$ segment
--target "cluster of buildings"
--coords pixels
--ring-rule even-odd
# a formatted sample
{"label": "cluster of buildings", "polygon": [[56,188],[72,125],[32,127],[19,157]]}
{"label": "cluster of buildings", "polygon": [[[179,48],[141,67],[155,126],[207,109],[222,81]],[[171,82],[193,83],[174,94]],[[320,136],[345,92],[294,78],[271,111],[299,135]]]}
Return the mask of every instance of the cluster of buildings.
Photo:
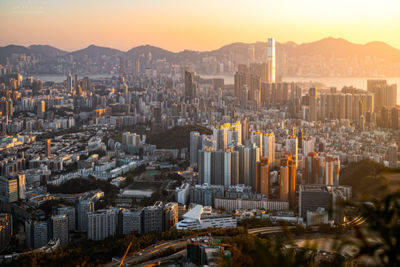
{"label": "cluster of buildings", "polygon": [[[202,229],[208,227],[236,227],[236,211],[262,210],[269,214],[290,214],[290,221],[316,224],[331,221],[342,222],[343,215],[338,201],[351,199],[351,188],[340,182],[340,169],[350,163],[366,159],[381,163],[390,168],[399,168],[399,107],[396,102],[397,87],[382,80],[368,80],[366,91],[351,87],[337,88],[318,87],[296,82],[282,82],[276,74],[275,41],[270,38],[264,48],[265,56],[260,60],[252,60],[236,66],[226,58],[222,67],[211,56],[199,64],[234,70],[237,66],[233,84],[226,84],[222,78],[204,78],[194,72],[191,64],[171,64],[162,59],[154,59],[148,52],[133,59],[119,58],[116,62],[120,71],[118,75],[101,78],[79,77],[80,71],[86,67],[82,60],[61,81],[53,82],[22,76],[17,69],[8,69],[0,78],[0,187],[1,209],[24,221],[24,229],[26,248],[36,249],[48,245],[49,240],[62,246],[71,241],[71,232],[81,233],[90,239],[99,240],[119,234],[136,233],[158,233],[174,227],[181,229]],[[146,165],[178,171],[186,170],[192,174],[180,184],[171,183],[164,193],[170,198],[166,203],[158,202],[150,207],[139,202],[153,196],[153,190],[137,192],[133,188],[122,189],[116,196],[124,208],[115,203],[110,207],[94,210],[94,203],[104,196],[104,192],[93,190],[81,194],[50,194],[47,189],[57,186],[61,188],[66,181],[76,178],[101,180],[116,187],[125,186],[128,181],[123,175]],[[169,149],[149,143],[148,134],[163,137],[164,130],[199,124],[204,130],[191,131],[187,140],[177,140],[178,146]],[[66,200],[75,204],[56,208],[48,215],[39,207],[50,200]],[[6,229],[8,219],[3,219],[1,225]],[[175,186],[175,202],[171,202],[174,190]],[[108,62],[101,67],[109,70]],[[185,205],[193,207],[187,211]]]}
{"label": "cluster of buildings", "polygon": [[151,206],[138,209],[130,209],[112,208],[95,210],[93,201],[81,201],[75,206],[70,206],[60,207],[55,209],[53,215],[49,217],[47,221],[31,220],[25,222],[25,239],[27,248],[37,249],[44,246],[52,239],[59,239],[60,245],[63,246],[69,243],[71,233],[76,232],[85,234],[88,239],[97,240],[101,240],[111,236],[122,234],[136,233],[140,234],[145,233],[158,233],[163,231],[167,231],[175,226],[178,221],[178,204],[174,202],[164,203],[160,201]]}

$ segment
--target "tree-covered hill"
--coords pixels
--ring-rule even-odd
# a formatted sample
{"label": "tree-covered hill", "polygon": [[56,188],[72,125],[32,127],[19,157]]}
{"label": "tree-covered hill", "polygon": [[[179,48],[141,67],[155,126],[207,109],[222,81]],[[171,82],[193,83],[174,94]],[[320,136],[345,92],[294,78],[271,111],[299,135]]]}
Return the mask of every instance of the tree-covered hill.
{"label": "tree-covered hill", "polygon": [[363,161],[355,162],[351,163],[341,170],[340,175],[340,184],[345,185],[351,185],[353,192],[353,197],[361,199],[370,199],[370,197],[382,198],[391,192],[397,191],[398,187],[396,184],[396,178],[388,179],[387,176],[389,174],[395,174],[399,172],[398,182],[400,182],[400,171],[390,169],[381,164],[368,160],[361,160]]}
{"label": "tree-covered hill", "polygon": [[149,135],[146,142],[150,144],[153,144],[157,146],[157,148],[170,149],[179,149],[187,147],[188,148],[190,144],[190,131],[197,131],[201,134],[205,134],[209,135],[213,133],[211,130],[205,127],[198,125],[186,125],[184,126],[177,126],[173,128],[163,132]]}

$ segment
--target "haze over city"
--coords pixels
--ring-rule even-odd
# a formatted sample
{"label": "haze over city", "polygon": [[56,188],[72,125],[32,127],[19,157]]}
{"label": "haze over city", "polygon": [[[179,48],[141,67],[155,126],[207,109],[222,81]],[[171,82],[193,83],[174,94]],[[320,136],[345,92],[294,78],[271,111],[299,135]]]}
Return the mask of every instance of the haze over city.
{"label": "haze over city", "polygon": [[190,0],[105,1],[1,0],[0,5],[0,163],[0,266],[173,266],[177,267],[216,266],[250,267],[267,266],[399,266],[400,168],[400,2],[392,0],[354,0],[350,1],[292,0],[273,1],[249,0],[194,1]]}

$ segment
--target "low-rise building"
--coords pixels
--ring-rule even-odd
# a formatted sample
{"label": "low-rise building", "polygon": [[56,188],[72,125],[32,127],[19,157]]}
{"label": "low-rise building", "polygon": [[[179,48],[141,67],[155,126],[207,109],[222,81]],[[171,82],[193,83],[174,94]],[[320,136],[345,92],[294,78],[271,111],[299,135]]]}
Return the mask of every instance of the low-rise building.
{"label": "low-rise building", "polygon": [[196,206],[183,215],[183,220],[179,221],[176,225],[177,229],[187,230],[191,229],[193,230],[197,230],[209,228],[237,228],[237,220],[230,215],[225,215],[213,213],[211,207],[204,207],[201,205],[196,205]]}

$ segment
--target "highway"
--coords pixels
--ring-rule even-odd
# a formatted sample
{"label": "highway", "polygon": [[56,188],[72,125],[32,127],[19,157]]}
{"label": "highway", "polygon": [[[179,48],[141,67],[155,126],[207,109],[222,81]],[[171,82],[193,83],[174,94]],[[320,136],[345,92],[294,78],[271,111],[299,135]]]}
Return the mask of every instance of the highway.
{"label": "highway", "polygon": [[[132,254],[125,259],[123,266],[129,266],[133,265],[149,260],[155,254],[162,252],[170,247],[177,248],[175,249],[180,249],[185,248],[187,243],[186,239],[181,239],[177,240],[173,240],[152,245],[144,249],[138,251]],[[106,266],[119,266],[119,262],[113,262]]]}
{"label": "highway", "polygon": [[248,234],[254,235],[261,234],[268,234],[284,232],[288,230],[294,229],[297,227],[295,226],[288,226],[284,227],[278,226],[272,226],[268,227],[264,227],[251,229],[248,230]]}
{"label": "highway", "polygon": [[[127,256],[124,262],[123,266],[129,266],[136,265],[140,266],[145,262],[149,264],[154,263],[154,264],[161,260],[168,259],[169,256],[153,260],[149,259],[156,254],[164,251],[170,247],[177,249],[184,249],[189,242],[186,241],[189,237],[185,239],[173,240],[155,244]],[[265,227],[249,229],[248,233],[253,235],[262,234],[268,234],[284,232],[296,228],[295,226],[282,227],[280,226],[272,226],[270,227]],[[119,266],[119,262],[112,262],[106,266]],[[179,253],[183,253],[181,250]]]}
{"label": "highway", "polygon": [[140,267],[156,265],[162,262],[163,263],[165,264],[167,260],[168,261],[178,259],[182,256],[185,256],[186,254],[186,249],[182,249],[184,250],[179,251],[176,253],[165,257],[159,258],[141,263],[142,264],[135,265],[136,267]]}

